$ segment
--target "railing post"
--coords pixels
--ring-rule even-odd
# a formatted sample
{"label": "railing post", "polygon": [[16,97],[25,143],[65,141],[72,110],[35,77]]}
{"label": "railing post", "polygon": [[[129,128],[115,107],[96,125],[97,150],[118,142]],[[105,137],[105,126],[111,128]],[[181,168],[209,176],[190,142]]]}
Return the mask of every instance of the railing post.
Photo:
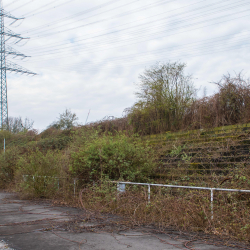
{"label": "railing post", "polygon": [[213,198],[214,192],[213,194],[214,188],[211,188],[211,219],[212,221],[214,217],[213,204]]}
{"label": "railing post", "polygon": [[74,198],[76,194],[76,179],[74,179]]}
{"label": "railing post", "polygon": [[149,183],[148,188],[148,203],[150,203],[150,200],[151,196],[150,198],[151,194],[151,188]]}

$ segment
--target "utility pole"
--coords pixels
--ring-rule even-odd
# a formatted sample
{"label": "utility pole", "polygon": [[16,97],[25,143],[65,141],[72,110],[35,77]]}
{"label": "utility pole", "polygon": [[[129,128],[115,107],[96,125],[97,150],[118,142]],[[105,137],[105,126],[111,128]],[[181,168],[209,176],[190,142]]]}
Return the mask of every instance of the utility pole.
{"label": "utility pole", "polygon": [[4,130],[4,127],[8,129],[8,110],[7,87],[7,77],[6,75],[7,71],[30,75],[36,75],[36,74],[16,64],[6,60],[7,55],[12,55],[12,56],[25,58],[26,56],[9,46],[5,46],[7,41],[12,38],[17,39],[15,44],[25,39],[30,39],[28,38],[24,38],[19,34],[17,34],[5,27],[4,22],[4,18],[14,19],[13,20],[12,24],[19,20],[24,18],[17,18],[13,16],[9,13],[5,12],[3,7],[2,0],[0,0],[0,26],[1,24],[0,38],[1,42],[0,47],[0,64],[1,68],[0,69],[1,72],[0,85],[0,129]]}

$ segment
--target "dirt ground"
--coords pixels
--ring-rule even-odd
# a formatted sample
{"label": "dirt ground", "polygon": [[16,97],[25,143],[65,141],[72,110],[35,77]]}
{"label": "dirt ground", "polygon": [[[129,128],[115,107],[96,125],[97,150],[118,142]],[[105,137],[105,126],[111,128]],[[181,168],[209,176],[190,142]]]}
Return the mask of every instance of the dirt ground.
{"label": "dirt ground", "polygon": [[123,218],[111,215],[95,214],[74,208],[54,206],[51,203],[42,201],[28,201],[18,199],[16,195],[10,193],[0,192],[0,249],[7,249],[7,244],[10,249],[21,250],[77,250],[81,249],[88,250],[120,250],[128,248],[132,250],[139,249],[151,250],[184,249],[203,250],[250,249],[250,247],[236,242],[231,242],[202,234],[197,234],[177,231],[172,229],[159,230],[152,226],[148,226],[142,227],[132,226]]}

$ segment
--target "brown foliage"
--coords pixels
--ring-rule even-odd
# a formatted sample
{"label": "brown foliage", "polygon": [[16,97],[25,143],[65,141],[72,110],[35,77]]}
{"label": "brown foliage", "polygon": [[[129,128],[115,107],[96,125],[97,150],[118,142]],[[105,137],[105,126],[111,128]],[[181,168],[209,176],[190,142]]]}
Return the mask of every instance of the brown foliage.
{"label": "brown foliage", "polygon": [[113,133],[122,131],[126,131],[128,132],[132,130],[132,126],[129,124],[128,119],[127,117],[119,118],[109,117],[105,117],[103,120],[92,123],[86,126],[96,129],[97,129],[101,132],[108,132]]}
{"label": "brown foliage", "polygon": [[241,123],[246,123],[250,121],[250,81],[245,79],[240,73],[233,77],[229,74],[224,76],[220,81],[215,83],[219,89],[218,93],[217,93],[212,96],[194,100],[184,107],[181,119],[176,120],[175,115],[170,112],[163,105],[157,108],[154,106],[148,106],[138,103],[134,106],[125,110],[125,115],[123,118],[107,119],[94,123],[89,126],[100,127],[103,132],[111,132],[124,130],[146,135],[162,133],[168,131],[186,130],[193,129],[210,128]]}
{"label": "brown foliage", "polygon": [[249,206],[243,201],[238,200],[236,195],[227,194],[216,192],[214,198],[214,219],[211,218],[211,212],[209,192],[199,191],[176,190],[174,192],[170,189],[154,187],[151,191],[151,200],[149,204],[147,197],[147,189],[142,187],[128,187],[126,193],[119,194],[113,189],[107,189],[104,187],[87,188],[82,192],[80,197],[81,205],[87,211],[118,214],[126,217],[132,224],[137,226],[144,225],[154,225],[161,229],[169,227],[173,227],[177,229],[184,230],[200,231],[228,237],[249,242],[250,231],[249,228],[250,223],[248,214],[249,212]]}
{"label": "brown foliage", "polygon": [[233,125],[239,123],[245,123],[249,122],[250,108],[250,84],[249,80],[244,80],[240,73],[234,77],[229,74],[223,76],[222,80],[216,83],[215,83],[219,88],[219,92],[214,95],[210,97],[206,97],[195,101],[193,103],[187,111],[184,117],[183,121],[183,125],[182,129],[192,129],[207,128],[223,126],[228,125]]}

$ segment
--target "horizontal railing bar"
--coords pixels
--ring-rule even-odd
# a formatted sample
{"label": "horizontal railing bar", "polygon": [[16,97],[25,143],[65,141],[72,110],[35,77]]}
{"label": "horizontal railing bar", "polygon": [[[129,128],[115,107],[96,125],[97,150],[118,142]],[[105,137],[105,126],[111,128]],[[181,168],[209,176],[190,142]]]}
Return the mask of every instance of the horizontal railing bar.
{"label": "horizontal railing bar", "polygon": [[113,183],[123,184],[128,185],[133,185],[150,186],[148,185],[153,186],[165,187],[176,188],[190,189],[203,190],[211,190],[220,191],[237,192],[245,192],[250,193],[250,190],[232,189],[215,188],[205,187],[186,186],[173,185],[157,184],[143,183],[125,182],[113,181]]}
{"label": "horizontal railing bar", "polygon": [[[192,153],[193,152],[187,153],[188,158],[189,157],[192,157],[192,160],[202,159],[206,159],[210,158],[210,160],[214,160],[232,158],[238,158],[243,157],[241,158],[248,157],[249,157],[249,153],[248,155],[244,154],[246,155],[237,155],[225,156],[221,155],[223,156],[218,156],[208,155],[203,157],[197,156],[190,156],[188,155]],[[160,158],[162,160],[169,160],[170,157],[174,159],[175,160],[184,160],[180,157],[176,158],[173,158],[175,157],[170,155],[172,154],[166,154],[165,156]],[[177,156],[181,154],[183,154],[181,151]],[[214,152],[217,153],[219,152]]]}
{"label": "horizontal railing bar", "polygon": [[227,164],[227,165],[231,164],[229,165],[236,164],[245,164],[245,163],[249,164],[249,161],[232,162],[215,162],[209,161],[211,162],[174,162],[162,163],[163,166],[175,165],[179,164],[186,165],[201,165],[206,164],[213,165],[217,164],[218,165]]}
{"label": "horizontal railing bar", "polygon": [[179,168],[181,169],[177,168],[174,169],[170,168],[164,169],[166,168],[162,169],[164,170],[173,171],[230,171],[234,170],[234,168],[228,169],[218,168],[220,169],[191,169]]}

